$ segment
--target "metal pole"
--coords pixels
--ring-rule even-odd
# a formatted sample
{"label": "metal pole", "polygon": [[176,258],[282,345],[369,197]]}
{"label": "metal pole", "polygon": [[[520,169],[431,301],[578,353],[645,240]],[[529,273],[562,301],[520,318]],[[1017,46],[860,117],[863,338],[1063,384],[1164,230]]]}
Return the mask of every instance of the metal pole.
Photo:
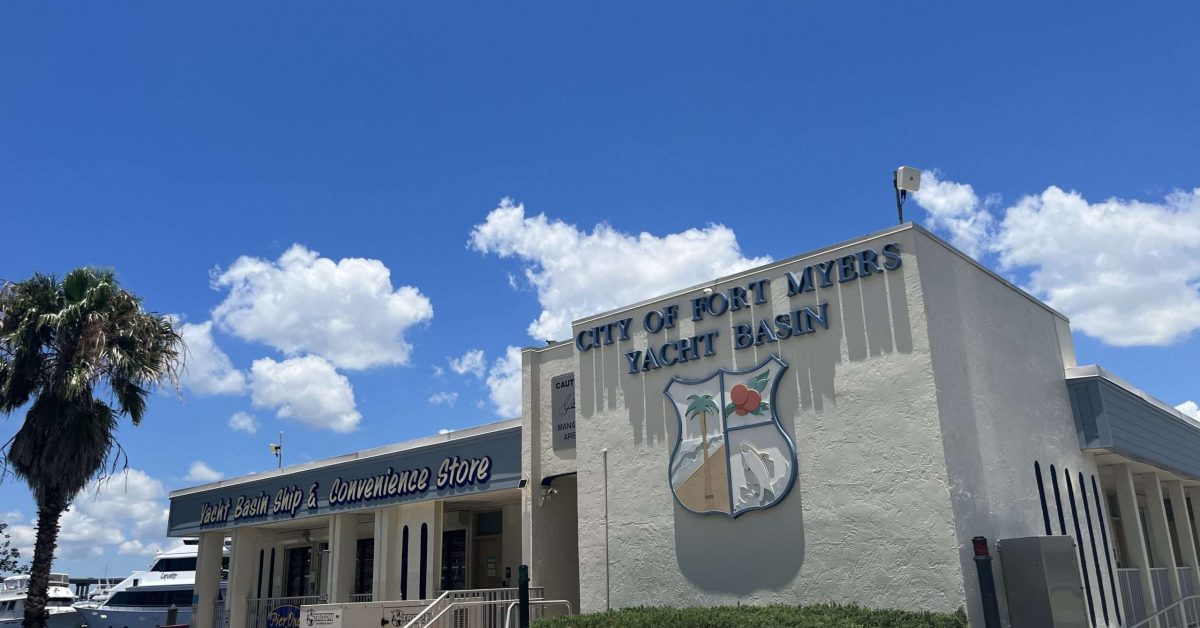
{"label": "metal pole", "polygon": [[605,447],[602,451],[603,477],[604,507],[605,557],[605,573],[606,603],[605,610],[611,610],[610,564],[609,551],[609,528],[608,479],[607,450]]}
{"label": "metal pole", "polygon": [[278,464],[278,468],[281,469],[282,467],[282,462],[283,440],[283,433],[282,430],[279,434],[279,447],[277,455]]}
{"label": "metal pole", "polygon": [[992,568],[992,561],[985,537],[977,536],[972,539],[976,567],[984,618],[984,628],[1001,628],[999,611]]}
{"label": "metal pole", "polygon": [[530,615],[529,578],[528,565],[519,564],[518,589],[519,600],[518,609],[519,620],[518,624],[520,628],[528,628],[530,624]]}

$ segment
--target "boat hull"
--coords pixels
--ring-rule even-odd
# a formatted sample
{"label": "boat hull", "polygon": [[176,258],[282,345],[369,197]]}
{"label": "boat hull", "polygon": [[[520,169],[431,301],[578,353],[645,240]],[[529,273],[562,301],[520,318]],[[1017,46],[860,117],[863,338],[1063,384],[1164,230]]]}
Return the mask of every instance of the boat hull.
{"label": "boat hull", "polygon": [[[88,628],[154,628],[167,625],[168,609],[152,609],[146,608],[134,609],[101,607],[97,608],[77,609],[85,619]],[[191,617],[191,607],[179,608],[173,624],[189,624]]]}
{"label": "boat hull", "polygon": [[[46,624],[47,628],[81,628],[86,626],[86,621],[83,615],[78,612],[74,609],[56,609],[48,616]],[[0,628],[20,628],[23,621],[23,617],[7,617],[0,620]]]}

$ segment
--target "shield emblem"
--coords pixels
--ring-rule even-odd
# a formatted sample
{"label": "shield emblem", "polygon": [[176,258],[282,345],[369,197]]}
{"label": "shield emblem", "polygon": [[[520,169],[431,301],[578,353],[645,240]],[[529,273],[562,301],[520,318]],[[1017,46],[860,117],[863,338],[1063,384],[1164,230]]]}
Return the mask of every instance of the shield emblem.
{"label": "shield emblem", "polygon": [[687,510],[700,514],[724,514],[735,518],[747,512],[769,508],[777,504],[787,495],[795,481],[795,447],[776,416],[775,393],[787,363],[774,355],[758,365],[741,371],[721,369],[701,380],[685,380],[674,376],[663,391],[676,410],[679,427],[669,466],[670,482],[675,499]]}

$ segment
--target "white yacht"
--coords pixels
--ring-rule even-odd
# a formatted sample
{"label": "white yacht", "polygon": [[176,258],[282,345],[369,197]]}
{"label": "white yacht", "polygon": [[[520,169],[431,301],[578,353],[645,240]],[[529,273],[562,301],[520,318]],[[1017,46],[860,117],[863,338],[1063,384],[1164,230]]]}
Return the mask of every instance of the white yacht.
{"label": "white yacht", "polygon": [[[79,628],[86,625],[84,618],[72,605],[77,598],[70,588],[67,574],[52,573],[50,577],[46,610],[48,614],[47,628]],[[23,624],[25,599],[28,592],[30,575],[17,575],[4,578],[0,592],[0,628],[18,628]]]}
{"label": "white yacht", "polygon": [[[176,613],[172,625],[189,624],[191,619],[197,555],[197,540],[185,539],[182,545],[158,554],[148,570],[135,572],[112,588],[108,597],[95,606],[77,605],[77,609],[83,616],[89,628],[152,628],[167,625],[171,608],[175,607]],[[224,570],[230,548],[225,547]]]}

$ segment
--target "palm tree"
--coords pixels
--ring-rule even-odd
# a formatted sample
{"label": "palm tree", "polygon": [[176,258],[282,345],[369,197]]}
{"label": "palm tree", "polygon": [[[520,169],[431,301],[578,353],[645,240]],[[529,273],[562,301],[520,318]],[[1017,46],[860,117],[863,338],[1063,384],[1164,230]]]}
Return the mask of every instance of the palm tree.
{"label": "palm tree", "polygon": [[179,357],[186,348],[170,319],[143,311],[139,298],[119,287],[112,271],[85,269],[72,270],[60,283],[54,277],[38,274],[25,281],[0,285],[0,412],[9,415],[28,404],[23,424],[3,450],[5,468],[29,484],[38,508],[36,537],[23,623],[24,628],[44,628],[48,581],[62,513],[89,481],[117,468],[115,432],[121,416],[127,416],[136,427],[146,412],[146,397],[158,385],[168,381],[178,389]]}
{"label": "palm tree", "polygon": [[702,448],[705,472],[704,477],[705,498],[711,500],[714,496],[712,487],[711,470],[708,465],[709,457],[707,439],[707,417],[709,413],[718,414],[718,409],[710,394],[693,394],[688,397],[689,405],[686,411],[687,418],[692,419],[698,414],[701,418],[701,428]]}

